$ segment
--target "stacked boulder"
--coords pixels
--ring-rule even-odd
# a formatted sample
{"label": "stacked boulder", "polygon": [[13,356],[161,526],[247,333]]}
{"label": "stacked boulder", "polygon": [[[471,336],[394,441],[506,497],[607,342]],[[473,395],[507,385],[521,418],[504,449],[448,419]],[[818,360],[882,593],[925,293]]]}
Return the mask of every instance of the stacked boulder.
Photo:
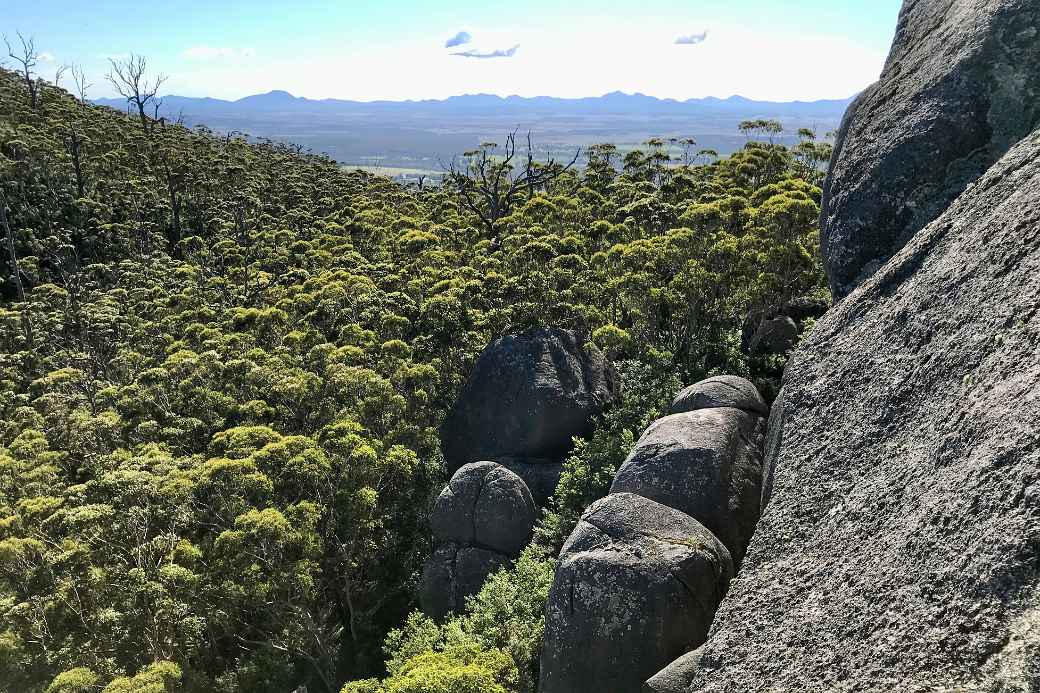
{"label": "stacked boulder", "polygon": [[596,417],[618,398],[618,380],[613,367],[602,352],[572,331],[543,327],[520,335],[507,335],[489,345],[476,361],[472,372],[440,428],[443,454],[450,474],[469,462],[493,460],[512,470],[525,480],[541,504],[555,489],[563,460],[571,450],[573,437],[591,434]]}
{"label": "stacked boulder", "polygon": [[791,300],[778,309],[756,309],[749,311],[742,329],[742,350],[749,355],[772,354],[784,354],[797,344],[799,337],[806,331],[809,321],[818,319],[824,315],[830,306],[830,301],[820,298],[803,297]]}
{"label": "stacked boulder", "polygon": [[435,551],[424,567],[422,601],[425,612],[437,620],[463,609],[466,597],[478,592],[489,574],[509,564],[530,540],[537,514],[537,509],[528,487],[520,477],[502,466],[492,462],[467,464],[459,469],[435,501],[430,523],[435,540]]}
{"label": "stacked boulder", "polygon": [[752,384],[740,377],[715,377],[685,389],[676,397],[669,415],[650,425],[617,473],[609,495],[588,508],[562,550],[546,608],[546,629],[541,661],[541,693],[579,693],[599,691],[638,691],[645,680],[667,663],[704,642],[715,613],[743,557],[760,513],[763,443],[768,407]]}
{"label": "stacked boulder", "polygon": [[554,492],[565,456],[570,452],[573,438],[591,433],[596,417],[618,398],[618,383],[615,371],[603,353],[574,333],[563,329],[538,329],[519,335],[507,335],[488,346],[480,356],[441,428],[442,450],[452,479],[436,501],[430,518],[435,551],[424,567],[421,601],[426,612],[437,619],[462,610],[466,597],[477,593],[489,574],[513,561],[530,539],[539,509]]}

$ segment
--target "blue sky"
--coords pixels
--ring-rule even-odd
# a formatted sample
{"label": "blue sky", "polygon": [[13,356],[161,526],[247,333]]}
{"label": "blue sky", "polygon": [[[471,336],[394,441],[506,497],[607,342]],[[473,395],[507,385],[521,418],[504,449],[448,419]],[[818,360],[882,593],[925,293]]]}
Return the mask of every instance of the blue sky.
{"label": "blue sky", "polygon": [[94,83],[92,97],[108,96],[111,90],[104,81],[107,57],[136,52],[148,57],[150,66],[169,75],[165,93],[234,98],[278,88],[313,98],[389,99],[432,98],[475,92],[524,95],[587,96],[618,90],[676,98],[741,95],[753,98],[785,100],[846,97],[868,85],[879,74],[893,34],[901,0],[529,0],[519,3],[484,0],[345,0],[278,2],[267,0],[181,0],[175,3],[142,3],[138,0],[1,0],[0,32],[32,35],[49,61],[40,67],[45,76],[62,63],[82,64]]}

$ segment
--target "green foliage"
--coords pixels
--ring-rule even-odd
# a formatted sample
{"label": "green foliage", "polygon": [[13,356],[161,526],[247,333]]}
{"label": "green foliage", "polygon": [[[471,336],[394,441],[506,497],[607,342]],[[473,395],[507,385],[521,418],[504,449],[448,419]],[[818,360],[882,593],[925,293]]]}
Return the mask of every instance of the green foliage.
{"label": "green foliage", "polygon": [[[383,682],[369,680],[352,683],[344,689],[344,693],[358,693],[406,690],[425,691],[456,690],[439,687],[450,681],[459,686],[480,684],[475,688],[462,688],[458,690],[535,692],[538,678],[538,662],[544,628],[544,607],[553,578],[554,562],[539,548],[530,545],[521,555],[511,569],[503,569],[490,576],[479,593],[468,600],[464,613],[440,625],[417,610],[410,614],[402,627],[389,633],[385,645],[389,677]],[[490,678],[468,678],[474,662],[494,673]]]}
{"label": "green foliage", "polygon": [[414,584],[429,548],[426,509],[444,481],[436,429],[483,346],[501,334],[547,324],[580,330],[621,363],[625,399],[571,455],[553,506],[540,524],[534,553],[490,580],[465,615],[445,626],[424,626],[391,648],[389,674],[401,685],[530,690],[535,677],[541,613],[553,555],[586,505],[602,494],[634,439],[682,384],[724,371],[775,384],[783,358],[747,358],[739,349],[741,325],[750,310],[773,309],[824,287],[817,259],[820,156],[824,145],[804,136],[801,151],[758,140],[726,160],[704,153],[673,163],[662,139],[624,156],[609,144],[592,149],[586,169],[535,169],[491,218],[457,186],[407,188],[284,145],[182,128],[85,104],[44,83],[30,100],[25,82],[0,69],[0,204],[5,212],[0,253],[0,692],[62,690],[288,691],[298,687],[333,693],[347,680],[386,675],[381,644],[414,607]]}

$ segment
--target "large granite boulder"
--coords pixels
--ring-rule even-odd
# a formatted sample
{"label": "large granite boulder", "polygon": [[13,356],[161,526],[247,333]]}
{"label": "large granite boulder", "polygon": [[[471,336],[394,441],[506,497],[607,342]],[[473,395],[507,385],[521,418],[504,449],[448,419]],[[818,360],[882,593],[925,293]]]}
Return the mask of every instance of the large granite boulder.
{"label": "large granite boulder", "polygon": [[538,513],[532,494],[523,480],[513,472],[493,462],[481,462],[465,465],[458,470],[435,501],[430,520],[435,550],[424,566],[420,600],[425,612],[436,619],[461,611],[465,605],[465,598],[477,594],[491,573],[511,563],[531,539]]}
{"label": "large granite boulder", "polygon": [[530,540],[538,512],[530,491],[524,481],[513,472],[494,462],[481,462],[466,465],[458,470],[435,501],[430,518],[430,525],[436,542],[478,546],[507,555],[517,555]]}
{"label": "large granite boulder", "polygon": [[570,449],[573,437],[586,435],[591,432],[595,416],[617,399],[618,381],[614,369],[602,352],[570,331],[559,329],[538,329],[519,335],[505,336],[488,346],[478,359],[470,376],[441,426],[442,449],[450,473],[467,463],[504,458],[560,462]]}
{"label": "large granite boulder", "polygon": [[637,691],[645,679],[669,661],[699,645],[706,636],[716,608],[725,593],[734,570],[728,551],[708,530],[687,515],[640,496],[615,493],[591,505],[562,550],[546,609],[546,627],[541,659],[541,693],[592,693]]}
{"label": "large granite boulder", "polygon": [[[826,315],[793,356],[785,373],[779,429],[771,445],[772,493],[737,581],[721,606],[707,644],[651,680],[647,688],[655,693],[807,690],[921,693],[928,691],[1030,692],[1040,690],[1040,236],[1040,130],[1016,145],[874,275]],[[996,105],[1012,86],[1029,94],[1032,47],[1038,46],[1036,2],[907,2],[887,82],[894,107],[917,82],[931,83],[935,96],[928,121],[901,109],[932,137],[933,157],[922,169],[959,170],[949,155],[962,149],[942,126],[972,104],[939,99],[953,87],[928,77],[940,66],[919,51],[932,51],[972,85],[959,63],[999,79],[979,87],[978,99]],[[890,119],[889,110],[861,105],[851,132],[874,131]],[[968,35],[980,47],[1005,46],[982,63],[959,52]],[[867,164],[848,148],[837,160],[838,171]],[[970,111],[996,128],[999,113]],[[1007,97],[1010,122],[1018,119],[1014,98]],[[993,140],[978,145],[989,158]],[[852,182],[837,176],[838,193]],[[896,62],[909,85],[898,84]],[[937,186],[936,201],[948,193]]]}
{"label": "large granite boulder", "polygon": [[827,271],[835,298],[843,297],[907,243],[914,234],[939,216],[958,195],[1040,122],[1040,5],[1034,0],[906,0],[901,13],[894,44],[879,82],[862,93],[849,109],[837,139],[830,176],[823,193],[821,242]]}
{"label": "large granite boulder", "polygon": [[728,407],[740,409],[763,415],[769,414],[769,407],[753,384],[740,376],[724,375],[709,378],[683,389],[675,398],[671,406],[670,413],[676,414],[705,409]]}
{"label": "large granite boulder", "polygon": [[655,422],[645,431],[628,457],[619,469],[611,488],[611,493],[634,493],[685,513],[700,522],[722,541],[739,567],[759,517],[761,500],[762,456],[765,420],[760,414],[729,407],[696,410],[668,416]]}

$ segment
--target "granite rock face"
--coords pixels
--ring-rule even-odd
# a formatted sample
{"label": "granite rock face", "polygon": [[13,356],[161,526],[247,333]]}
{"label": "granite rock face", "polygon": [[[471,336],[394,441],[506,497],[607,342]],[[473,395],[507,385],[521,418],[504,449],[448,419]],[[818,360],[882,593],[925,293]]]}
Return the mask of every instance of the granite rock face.
{"label": "granite rock face", "polygon": [[[719,611],[707,643],[649,680],[646,689],[655,693],[807,690],[922,693],[935,690],[1022,693],[1040,690],[1040,236],[1040,131],[1034,131],[1016,145],[869,279],[823,318],[789,362],[769,441],[772,493],[740,573]],[[1027,35],[1035,47],[1037,3],[916,1],[907,3],[900,29],[894,53],[911,83],[923,80],[934,61],[914,57],[919,43],[948,58],[966,33],[989,30],[1007,47],[980,71],[1006,80],[979,93],[991,101],[1011,85],[1030,88],[1013,58]],[[951,104],[934,101],[931,121],[917,123],[933,134],[938,161],[952,162],[947,132],[938,128]],[[848,147],[838,160],[834,191],[845,191],[850,167],[867,165]],[[861,105],[851,132],[867,132],[878,111]],[[892,86],[894,104],[910,87]],[[947,93],[947,84],[934,82],[935,98]],[[941,206],[945,191],[936,189],[934,206]]]}
{"label": "granite rock face", "polygon": [[689,650],[691,645],[703,640],[734,571],[728,550],[702,525],[685,514],[634,494],[613,494],[591,505],[563,548],[546,609],[546,628],[541,670],[541,693],[601,693],[605,691],[635,691],[661,664]]}
{"label": "granite rock face", "polygon": [[675,414],[656,421],[646,430],[616,474],[610,493],[635,493],[686,513],[712,531],[727,547],[739,568],[759,516],[761,498],[762,460],[765,419],[757,413],[725,407]]}
{"label": "granite rock face", "polygon": [[834,297],[842,298],[908,242],[913,235],[944,212],[951,202],[1040,122],[1040,5],[1034,0],[906,0],[900,15],[894,44],[879,81],[860,95],[849,109],[837,139],[829,180],[824,189],[821,244]]}
{"label": "granite rock face", "polygon": [[478,359],[470,376],[441,426],[441,445],[450,473],[467,463],[506,458],[517,460],[560,462],[571,448],[572,437],[590,434],[596,416],[618,398],[618,380],[612,365],[600,351],[570,331],[559,329],[538,329],[522,334],[502,337],[487,347]]}

